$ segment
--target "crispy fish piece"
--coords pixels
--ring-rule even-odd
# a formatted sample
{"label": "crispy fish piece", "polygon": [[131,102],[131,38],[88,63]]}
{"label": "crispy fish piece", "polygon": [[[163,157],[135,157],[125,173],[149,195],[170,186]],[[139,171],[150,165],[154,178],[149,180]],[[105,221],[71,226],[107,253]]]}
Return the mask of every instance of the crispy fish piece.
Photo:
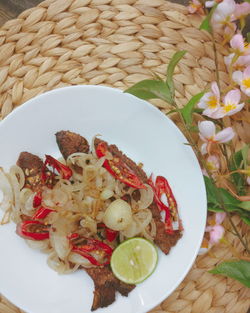
{"label": "crispy fish piece", "polygon": [[25,183],[24,187],[29,188],[34,191],[38,190],[41,186],[41,176],[43,165],[43,161],[37,156],[28,152],[21,152],[18,159],[16,163],[19,167],[21,167],[25,175]]}
{"label": "crispy fish piece", "polygon": [[[115,295],[116,291],[120,292],[124,296],[128,296],[129,292],[135,288],[135,285],[129,285],[124,283],[120,281],[114,276],[112,272],[108,266],[102,268],[85,268],[86,271],[94,281],[95,288],[94,293],[94,297],[92,307],[91,311],[93,311],[101,307],[106,307],[111,304],[115,301]],[[89,144],[85,138],[77,134],[73,133],[69,131],[61,131],[56,134],[56,139],[60,150],[62,154],[65,159],[71,154],[78,152],[89,153]],[[78,170],[82,170],[78,166]],[[75,165],[75,171],[77,168]]]}
{"label": "crispy fish piece", "polygon": [[[176,245],[177,241],[181,238],[182,234],[179,230],[174,231],[174,233],[170,234],[166,233],[165,229],[165,225],[161,218],[160,212],[155,202],[153,202],[149,208],[151,209],[154,221],[156,225],[156,234],[154,242],[165,254],[168,254],[171,248]],[[109,145],[104,141],[103,141],[98,138],[96,138],[94,143],[95,147],[101,142],[105,142],[108,146],[108,150],[112,153],[112,155],[116,156],[122,159],[134,172],[141,180],[143,183],[147,183],[148,178],[144,170],[140,167],[133,161],[124,154],[114,145]],[[132,195],[134,199],[139,200],[140,195],[136,189]]]}
{"label": "crispy fish piece", "polygon": [[[24,173],[25,177],[25,182],[24,187],[31,189],[33,191],[38,191],[41,187],[42,185],[41,178],[43,166],[43,162],[42,159],[35,155],[31,153],[27,152],[21,152],[18,159],[16,163],[19,167],[21,167]],[[46,173],[47,177],[49,177],[46,182],[47,187],[48,186],[52,186],[55,184],[55,180],[53,175],[51,171],[47,170]]]}
{"label": "crispy fish piece", "polygon": [[154,221],[156,225],[156,235],[154,239],[154,243],[161,249],[163,253],[168,254],[171,248],[172,247],[176,245],[177,241],[181,238],[182,234],[179,230],[175,230],[173,234],[170,234],[166,233],[165,226],[164,222],[162,222],[160,213],[156,203],[154,201],[150,206]]}
{"label": "crispy fish piece", "polygon": [[135,288],[135,285],[129,285],[124,283],[120,281],[115,277],[110,269],[107,266],[103,268],[85,268],[86,271],[93,280],[95,285],[94,296],[93,302],[91,310],[93,311],[101,307],[106,307],[111,304],[115,301],[115,292],[118,291],[124,296],[128,296],[129,292]]}
{"label": "crispy fish piece", "polygon": [[78,134],[75,133],[70,131],[60,131],[55,134],[56,136],[56,140],[59,148],[65,160],[69,157],[68,156],[74,153],[79,152],[88,153],[89,151],[89,145],[87,140],[83,137]]}
{"label": "crispy fish piece", "polygon": [[110,145],[106,142],[97,138],[95,138],[94,144],[96,149],[97,145],[101,142],[105,142],[107,144],[108,150],[113,156],[117,156],[119,158],[131,168],[137,176],[138,177],[140,178],[143,183],[146,183],[148,179],[146,174],[142,169],[141,167],[140,167],[133,161],[129,158],[117,148],[117,146],[112,144]]}

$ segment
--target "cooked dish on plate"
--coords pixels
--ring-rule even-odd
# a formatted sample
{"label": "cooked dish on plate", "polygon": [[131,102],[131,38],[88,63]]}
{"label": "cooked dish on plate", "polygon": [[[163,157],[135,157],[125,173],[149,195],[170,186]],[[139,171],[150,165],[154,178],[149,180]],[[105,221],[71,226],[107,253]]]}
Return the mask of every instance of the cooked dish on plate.
{"label": "cooked dish on plate", "polygon": [[[124,247],[122,254],[129,250],[127,242],[133,238],[137,238],[135,248],[140,249],[141,238],[145,239],[159,247],[166,255],[182,236],[183,227],[178,213],[177,204],[173,193],[166,179],[162,176],[148,177],[144,171],[142,164],[137,164],[124,154],[114,145],[106,142],[97,136],[89,143],[84,137],[70,131],[58,131],[56,135],[56,141],[63,157],[58,160],[50,155],[45,155],[44,160],[29,152],[21,152],[16,164],[10,168],[8,173],[0,169],[0,188],[3,193],[1,207],[6,211],[2,223],[12,220],[17,224],[16,232],[19,236],[23,237],[31,248],[38,249],[48,254],[48,265],[60,274],[69,273],[83,268],[94,281],[95,289],[92,310],[107,306],[114,302],[116,290],[125,297],[134,289],[139,280],[124,279],[116,271],[116,266],[112,262],[112,256],[116,261],[119,247]],[[138,272],[134,262],[131,258],[129,266]],[[149,246],[143,241],[142,246]]]}

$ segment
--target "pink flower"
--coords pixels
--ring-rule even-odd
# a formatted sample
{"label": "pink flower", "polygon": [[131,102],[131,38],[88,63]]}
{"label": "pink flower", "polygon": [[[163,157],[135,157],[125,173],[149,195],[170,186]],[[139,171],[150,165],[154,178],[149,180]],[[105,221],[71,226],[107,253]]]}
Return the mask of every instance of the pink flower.
{"label": "pink flower", "polygon": [[209,155],[206,161],[206,164],[208,168],[210,171],[211,172],[216,172],[220,167],[220,162],[218,157],[214,155]]}
{"label": "pink flower", "polygon": [[210,0],[205,2],[205,7],[207,8],[211,8],[217,3],[219,3],[223,1],[224,0]]}
{"label": "pink flower", "polygon": [[236,4],[234,13],[233,14],[233,19],[235,20],[243,18],[249,14],[250,14],[250,3],[244,2],[240,4]]}
{"label": "pink flower", "polygon": [[203,122],[199,122],[198,126],[199,130],[199,135],[202,141],[204,141],[206,143],[212,142],[213,143],[225,143],[231,140],[232,140],[235,135],[235,133],[231,127],[228,127],[220,131],[216,134],[216,130],[215,125],[212,121],[201,121]]}
{"label": "pink flower", "polygon": [[234,35],[237,28],[236,24],[234,23],[229,23],[226,27],[225,25],[224,32],[223,36],[226,42],[230,41],[231,39]]}
{"label": "pink flower", "polygon": [[217,116],[217,113],[220,108],[220,92],[218,86],[216,82],[212,82],[211,87],[211,92],[205,93],[203,97],[200,100],[198,104],[198,107],[204,109],[203,114],[211,118],[221,118]]}
{"label": "pink flower", "polygon": [[201,2],[197,0],[192,0],[189,2],[188,9],[189,13],[194,14],[194,13],[198,13],[202,15],[204,15],[204,13],[203,6]]}
{"label": "pink flower", "polygon": [[224,227],[221,224],[224,220],[226,216],[225,212],[219,212],[215,214],[215,221],[211,220],[208,219],[208,224],[209,224],[204,231],[209,233],[209,239],[208,241],[205,237],[202,244],[202,245],[200,249],[199,254],[203,254],[207,252],[213,246],[218,243],[223,238],[225,231]]}
{"label": "pink flower", "polygon": [[250,96],[250,66],[248,66],[243,72],[239,71],[234,72],[232,77],[235,82],[239,84],[240,87],[242,92],[246,94],[248,96]]}
{"label": "pink flower", "polygon": [[205,7],[208,8],[212,8],[216,3],[216,1],[212,0],[210,1],[206,1],[205,3]]}
{"label": "pink flower", "polygon": [[245,44],[244,39],[242,35],[243,34],[235,34],[230,41],[230,44],[233,51],[234,53],[235,51],[236,55],[249,55],[250,53],[250,46],[247,44]]}
{"label": "pink flower", "polygon": [[225,230],[223,226],[219,225],[215,225],[213,226],[208,226],[206,229],[206,231],[210,233],[210,239],[209,241],[211,245],[213,245],[219,242],[219,240],[223,237]]}
{"label": "pink flower", "polygon": [[211,24],[215,30],[220,30],[231,21],[231,17],[233,13],[235,10],[235,5],[236,5],[234,0],[223,0],[217,7],[214,12],[211,18]]}
{"label": "pink flower", "polygon": [[225,57],[224,56],[224,61],[228,69],[229,69],[230,65],[232,65],[235,70],[244,70],[244,68],[250,65],[250,54],[245,56],[239,56],[237,60],[232,64],[233,59],[235,55],[236,54],[232,53]]}
{"label": "pink flower", "polygon": [[250,185],[250,176],[247,176],[247,184]]}
{"label": "pink flower", "polygon": [[223,116],[230,116],[238,112],[244,107],[244,103],[239,103],[241,98],[241,95],[240,90],[236,89],[229,91],[224,98],[222,105],[221,110]]}

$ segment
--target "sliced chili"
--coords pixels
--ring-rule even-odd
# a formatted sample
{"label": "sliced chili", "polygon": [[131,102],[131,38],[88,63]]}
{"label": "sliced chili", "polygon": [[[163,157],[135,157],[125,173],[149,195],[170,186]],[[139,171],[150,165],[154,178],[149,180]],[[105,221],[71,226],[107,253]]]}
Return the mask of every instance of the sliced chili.
{"label": "sliced chili", "polygon": [[[96,239],[84,237],[85,236],[77,236],[77,234],[71,234],[71,235],[67,237],[72,240],[72,251],[79,254],[87,259],[91,262],[91,264],[98,266],[102,266],[106,265],[110,263],[110,258],[112,254],[113,250],[110,246]],[[102,263],[101,263],[89,252],[94,252],[92,251],[97,251],[104,252],[106,260]],[[82,239],[80,240],[84,242],[83,243],[79,244],[74,243],[74,239]]]}
{"label": "sliced chili", "polygon": [[33,199],[33,207],[36,208],[40,206],[42,202],[42,192],[40,191],[38,191],[35,195]]}
{"label": "sliced chili", "polygon": [[84,250],[76,247],[74,247],[73,246],[72,251],[79,254],[83,257],[87,259],[90,263],[96,266],[102,266],[107,265],[111,262],[109,261],[108,261],[102,264],[103,263],[101,263],[94,257],[90,254]]}
{"label": "sliced chili", "polygon": [[[106,159],[103,164],[103,165],[112,176],[119,180],[127,185],[137,189],[145,189],[146,187],[141,181],[131,168],[119,157],[117,156],[113,156],[114,157],[110,160]],[[106,143],[105,142],[101,142],[97,145],[96,149],[96,153],[98,158],[105,156],[108,151],[108,147]]]}
{"label": "sliced chili", "polygon": [[17,225],[16,231],[18,235],[26,239],[37,240],[44,240],[49,238],[49,230],[50,226],[48,225],[46,225],[38,221],[30,220],[26,220],[28,221],[24,221],[18,224]]}
{"label": "sliced chili", "polygon": [[44,207],[40,207],[33,216],[32,218],[33,220],[40,219],[44,219],[49,213],[54,212],[55,212],[55,210],[48,208]]}
{"label": "sliced chili", "polygon": [[99,227],[104,228],[105,233],[105,237],[109,242],[113,242],[117,237],[118,233],[118,231],[113,230],[109,228],[103,223],[99,223],[98,226]]}
{"label": "sliced chili", "polygon": [[[165,229],[167,233],[172,234],[174,233],[171,215],[170,208],[161,201],[161,196],[164,194],[166,194],[165,190],[162,185],[162,179],[158,180],[158,184],[154,184],[152,178],[152,174],[148,180],[149,185],[152,187],[154,194],[154,199],[157,205],[159,210],[165,212]],[[156,181],[157,183],[157,178],[159,177],[165,178],[161,176],[157,176]]]}
{"label": "sliced chili", "polygon": [[[72,175],[72,170],[67,166],[63,164],[51,156],[49,155],[45,155],[46,158],[44,164],[46,168],[46,165],[52,166],[62,177],[64,179],[70,179]],[[43,172],[45,173],[45,169]]]}

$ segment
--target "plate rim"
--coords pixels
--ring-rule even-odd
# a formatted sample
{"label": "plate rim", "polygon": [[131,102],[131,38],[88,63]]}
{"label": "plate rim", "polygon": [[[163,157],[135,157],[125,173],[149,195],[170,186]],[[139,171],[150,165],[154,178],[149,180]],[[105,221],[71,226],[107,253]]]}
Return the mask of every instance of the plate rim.
{"label": "plate rim", "polygon": [[[0,123],[0,133],[3,125],[11,122],[11,119],[21,112],[28,109],[30,105],[35,105],[37,98],[41,99],[50,95],[59,93],[63,90],[86,89],[101,89],[108,90],[112,92],[121,93],[125,93],[120,89],[116,88],[107,86],[99,85],[74,85],[70,86],[67,86],[50,90],[36,96],[30,99],[19,106],[13,109],[11,113],[6,116]],[[199,235],[199,240],[196,240],[196,249],[194,254],[191,260],[190,258],[189,265],[185,264],[185,270],[179,278],[172,287],[170,291],[167,296],[159,298],[158,302],[144,307],[145,313],[150,310],[170,296],[173,292],[180,284],[184,280],[191,268],[197,258],[200,245],[201,245],[204,234],[206,223],[207,213],[207,209],[208,208],[204,207],[204,212],[203,231]],[[158,108],[149,102],[150,101],[140,99],[128,93],[125,94],[129,96],[133,97],[147,105],[149,109],[156,111],[162,115],[162,117],[167,118],[168,121],[183,138],[188,142],[187,138],[185,136],[175,123],[165,114]],[[206,207],[207,200],[205,184],[203,179],[202,189],[199,193],[203,193],[203,200]],[[192,153],[195,159],[197,169],[199,168],[201,178],[202,176],[201,168],[197,158],[194,151],[192,149]]]}

